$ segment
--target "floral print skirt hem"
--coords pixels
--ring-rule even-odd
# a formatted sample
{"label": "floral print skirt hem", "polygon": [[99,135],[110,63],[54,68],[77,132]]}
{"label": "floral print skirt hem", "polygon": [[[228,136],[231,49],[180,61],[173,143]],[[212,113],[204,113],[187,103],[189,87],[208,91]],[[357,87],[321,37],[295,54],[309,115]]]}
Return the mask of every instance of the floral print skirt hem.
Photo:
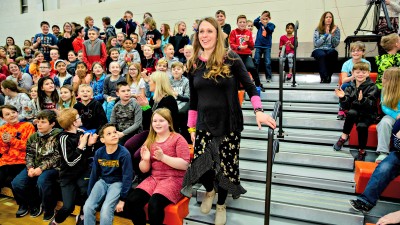
{"label": "floral print skirt hem", "polygon": [[218,186],[228,191],[228,193],[235,199],[239,198],[241,194],[246,193],[246,190],[240,185],[239,166],[240,132],[231,132],[223,136],[213,137],[209,131],[199,130],[196,133],[196,137],[194,151],[194,158],[185,175],[181,192],[185,196],[190,197],[192,194],[192,184],[195,184],[206,171],[213,169],[216,173],[215,183],[216,191]]}

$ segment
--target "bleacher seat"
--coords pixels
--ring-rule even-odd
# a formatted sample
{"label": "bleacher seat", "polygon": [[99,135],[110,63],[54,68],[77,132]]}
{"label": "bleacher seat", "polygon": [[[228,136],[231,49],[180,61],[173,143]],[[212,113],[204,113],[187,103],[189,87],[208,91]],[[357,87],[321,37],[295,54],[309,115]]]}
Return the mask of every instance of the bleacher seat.
{"label": "bleacher seat", "polygon": [[[372,174],[378,164],[372,162],[356,161],[355,164],[355,175],[354,179],[356,184],[356,193],[359,194],[363,193]],[[400,199],[400,192],[397,190],[400,190],[400,176],[398,176],[389,184],[381,195],[382,197],[386,197]]]}
{"label": "bleacher seat", "polygon": [[[367,147],[376,148],[378,143],[377,130],[376,128],[377,124],[373,124],[369,126],[368,130],[368,134]],[[357,130],[356,125],[354,125],[350,133],[349,140],[349,145],[352,146],[358,146],[358,134]]]}
{"label": "bleacher seat", "polygon": [[[163,223],[167,225],[181,225],[183,224],[183,220],[189,213],[189,203],[190,199],[185,197],[184,197],[176,204],[171,204],[167,206],[164,210],[165,216]],[[147,214],[148,216],[148,206],[146,203],[145,210],[146,214],[146,218],[148,219]]]}

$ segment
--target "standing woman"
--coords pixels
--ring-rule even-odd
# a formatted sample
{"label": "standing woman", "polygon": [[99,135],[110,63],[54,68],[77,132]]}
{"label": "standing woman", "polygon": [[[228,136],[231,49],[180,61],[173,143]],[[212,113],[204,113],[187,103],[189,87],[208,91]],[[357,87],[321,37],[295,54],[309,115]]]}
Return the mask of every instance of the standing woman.
{"label": "standing woman", "polygon": [[62,36],[59,40],[58,45],[59,49],[60,59],[67,60],[69,51],[74,50],[72,43],[76,36],[74,35],[72,35],[72,27],[71,23],[67,22],[63,24],[63,31]]}
{"label": "standing woman", "polygon": [[[194,159],[186,174],[181,192],[186,196],[191,196],[193,184],[199,181],[203,184],[207,192],[201,206],[201,211],[206,214],[210,211],[216,191],[218,191],[218,198],[215,225],[221,225],[226,223],[226,210],[225,201],[228,193],[232,194],[233,198],[237,198],[247,191],[240,185],[239,170],[239,148],[241,132],[243,128],[243,117],[238,97],[238,82],[242,83],[250,98],[256,115],[257,124],[261,129],[261,124],[265,124],[273,128],[277,127],[275,121],[268,115],[263,113],[260,97],[257,94],[256,88],[249,78],[246,68],[238,55],[232,51],[226,51],[224,44],[224,37],[222,29],[214,18],[209,17],[199,21],[199,29],[194,40],[194,54],[188,63],[188,74],[191,97],[188,124],[190,134],[195,147],[195,154]],[[217,185],[218,189],[214,190]]]}
{"label": "standing woman", "polygon": [[333,73],[333,70],[338,60],[338,52],[334,49],[340,44],[340,29],[334,23],[334,18],[332,13],[328,11],[324,13],[321,17],[317,28],[315,29],[314,34],[313,43],[314,41],[314,50],[311,56],[315,58],[318,62],[319,70],[321,81],[320,83],[331,83],[331,77]]}

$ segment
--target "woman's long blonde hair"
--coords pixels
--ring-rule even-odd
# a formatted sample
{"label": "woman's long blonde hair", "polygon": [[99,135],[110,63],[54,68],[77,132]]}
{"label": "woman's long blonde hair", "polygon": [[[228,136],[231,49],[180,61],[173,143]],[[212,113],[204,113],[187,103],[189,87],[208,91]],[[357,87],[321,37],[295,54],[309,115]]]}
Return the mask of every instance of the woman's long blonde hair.
{"label": "woman's long blonde hair", "polygon": [[150,75],[150,79],[155,83],[155,89],[153,98],[155,102],[159,102],[162,98],[169,95],[174,96],[175,96],[175,94],[170,82],[169,79],[168,75],[164,72],[160,71],[156,71]]}
{"label": "woman's long blonde hair", "polygon": [[[217,21],[212,17],[207,17],[200,20],[198,27],[200,27],[201,23],[205,21],[210,23],[217,31],[217,38],[216,45],[212,53],[206,63],[206,68],[208,71],[202,76],[207,79],[212,79],[216,80],[218,76],[223,78],[230,77],[230,69],[228,65],[223,62],[227,56],[227,50],[224,45],[225,39],[224,41],[222,30]],[[188,62],[188,70],[194,72],[197,67],[196,62],[198,61],[200,53],[204,50],[201,45],[199,39],[198,34],[199,36],[199,30],[195,35],[193,46],[194,52],[193,56]]]}
{"label": "woman's long blonde hair", "polygon": [[398,67],[392,67],[387,69],[386,69],[383,75],[385,80],[385,84],[382,90],[382,97],[383,101],[382,104],[394,110],[398,110],[398,106],[400,99],[400,68]]}
{"label": "woman's long blonde hair", "polygon": [[166,108],[159,108],[153,112],[151,119],[151,122],[149,134],[144,144],[149,150],[151,149],[151,145],[155,142],[157,134],[154,130],[152,124],[153,118],[156,113],[168,121],[169,127],[169,131],[173,133],[174,131],[173,125],[173,121],[170,110]]}

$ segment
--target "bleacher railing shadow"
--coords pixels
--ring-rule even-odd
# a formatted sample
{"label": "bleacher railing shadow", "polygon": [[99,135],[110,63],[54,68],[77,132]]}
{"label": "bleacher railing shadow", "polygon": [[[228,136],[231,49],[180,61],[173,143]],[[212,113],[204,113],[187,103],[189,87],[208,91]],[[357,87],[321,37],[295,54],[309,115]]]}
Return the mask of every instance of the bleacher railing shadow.
{"label": "bleacher railing shadow", "polygon": [[[267,172],[266,181],[265,202],[265,210],[264,225],[269,225],[270,212],[271,198],[272,172],[272,166],[274,162],[275,156],[275,154],[279,152],[279,140],[274,138],[274,129],[270,128],[268,128],[268,139],[267,160]],[[281,102],[277,101],[274,106],[274,111],[273,109],[272,117],[276,120],[281,110]]]}

